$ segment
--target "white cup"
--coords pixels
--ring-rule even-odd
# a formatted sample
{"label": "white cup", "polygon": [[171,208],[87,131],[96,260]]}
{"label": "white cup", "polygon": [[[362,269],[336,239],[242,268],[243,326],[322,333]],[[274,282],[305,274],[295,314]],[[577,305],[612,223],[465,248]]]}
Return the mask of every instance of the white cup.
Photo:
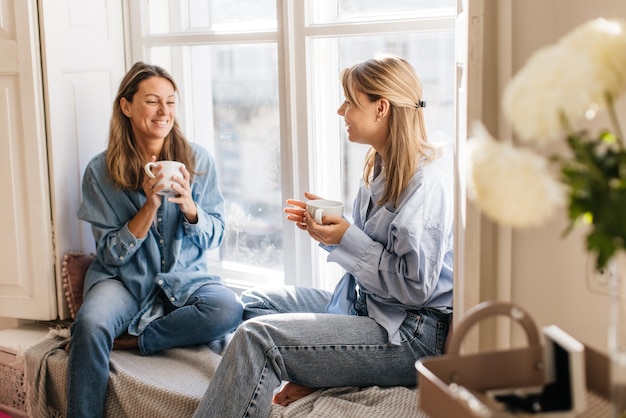
{"label": "white cup", "polygon": [[344,204],[339,201],[320,199],[316,199],[314,200],[310,200],[306,202],[306,209],[309,214],[314,218],[315,222],[321,225],[323,216],[335,216],[339,217],[343,215]]}
{"label": "white cup", "polygon": [[164,189],[158,192],[159,195],[168,196],[174,196],[178,193],[171,187],[172,183],[172,178],[175,177],[183,178],[183,174],[180,169],[185,165],[176,161],[158,161],[156,162],[150,162],[145,165],[144,169],[147,175],[152,178],[156,177],[154,173],[151,171],[153,167],[161,166],[161,170],[159,174],[163,174],[164,176],[155,186],[165,185]]}

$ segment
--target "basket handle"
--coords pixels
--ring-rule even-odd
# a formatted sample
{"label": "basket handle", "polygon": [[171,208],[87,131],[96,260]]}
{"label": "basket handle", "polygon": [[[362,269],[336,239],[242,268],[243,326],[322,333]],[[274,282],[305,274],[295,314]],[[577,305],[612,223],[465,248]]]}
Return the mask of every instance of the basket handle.
{"label": "basket handle", "polygon": [[448,348],[448,354],[460,354],[461,343],[468,331],[476,324],[485,318],[497,315],[505,315],[520,323],[527,335],[529,346],[533,346],[540,345],[539,334],[535,322],[525,310],[514,304],[506,302],[488,301],[479,304],[473,307],[466,312],[459,324],[455,326],[454,332],[452,334]]}

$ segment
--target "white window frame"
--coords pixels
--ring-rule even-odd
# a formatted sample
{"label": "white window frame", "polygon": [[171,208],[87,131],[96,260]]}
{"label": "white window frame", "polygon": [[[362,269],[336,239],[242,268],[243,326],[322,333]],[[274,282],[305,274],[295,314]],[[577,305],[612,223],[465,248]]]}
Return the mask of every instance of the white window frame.
{"label": "white window frame", "polygon": [[[302,197],[305,191],[318,191],[317,183],[330,183],[311,174],[314,163],[309,156],[323,151],[324,155],[341,155],[335,150],[313,150],[309,142],[301,139],[311,137],[313,128],[309,124],[312,99],[312,93],[309,89],[315,66],[321,67],[327,64],[317,61],[310,67],[310,39],[315,38],[383,34],[400,34],[428,30],[455,30],[455,15],[448,10],[439,11],[438,15],[424,15],[386,22],[370,22],[366,21],[311,25],[306,20],[306,0],[276,0],[278,31],[265,31],[238,33],[201,32],[148,35],[146,18],[147,0],[126,2],[127,19],[126,23],[128,59],[127,66],[138,60],[150,62],[149,49],[156,46],[239,43],[276,43],[278,49],[280,110],[282,196]],[[336,281],[339,268],[331,263],[326,263],[326,254],[319,250],[317,243],[293,226],[291,222],[283,220],[284,283],[290,285],[328,287],[330,282],[327,276]],[[251,284],[269,284],[276,281],[276,272],[257,269],[233,269],[225,263],[216,263],[214,272],[220,275],[231,285],[244,288]],[[328,178],[339,178],[340,161],[330,161],[324,175]],[[323,190],[329,196],[340,196],[339,191],[327,187]],[[335,116],[334,109],[328,109],[328,120]],[[337,79],[327,82],[340,88]],[[329,62],[334,52],[328,51]],[[254,282],[249,279],[251,275],[255,276]],[[341,123],[336,116],[337,121],[327,124]],[[179,118],[185,119],[184,112]],[[183,93],[186,87],[180,86]]]}

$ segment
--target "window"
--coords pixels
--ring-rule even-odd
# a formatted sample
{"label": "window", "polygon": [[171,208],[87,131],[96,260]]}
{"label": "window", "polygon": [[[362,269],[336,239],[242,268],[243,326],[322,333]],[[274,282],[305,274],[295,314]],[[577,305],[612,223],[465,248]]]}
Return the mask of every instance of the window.
{"label": "window", "polygon": [[[326,254],[316,243],[286,220],[282,212],[285,200],[291,197],[302,198],[305,191],[346,202],[346,216],[351,217],[350,209],[360,178],[366,147],[347,143],[343,121],[335,112],[343,99],[339,78],[340,70],[383,51],[394,52],[407,58],[417,69],[424,87],[429,131],[443,131],[451,138],[454,133],[454,40],[455,0],[325,0],[145,0],[131,3],[132,57],[163,66],[176,78],[181,92],[179,119],[188,138],[207,147],[217,159],[221,188],[227,203],[227,236],[221,248],[212,252],[211,259],[216,272],[233,286],[268,284],[311,285],[331,289],[342,274],[339,267],[326,262]],[[143,28],[138,34],[133,28]]]}

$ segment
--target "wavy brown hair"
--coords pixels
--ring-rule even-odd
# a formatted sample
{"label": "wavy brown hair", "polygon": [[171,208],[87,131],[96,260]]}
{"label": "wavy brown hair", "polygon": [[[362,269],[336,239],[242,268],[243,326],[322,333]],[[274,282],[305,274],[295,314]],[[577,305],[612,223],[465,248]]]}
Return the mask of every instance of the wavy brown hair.
{"label": "wavy brown hair", "polygon": [[[383,170],[386,180],[385,191],[377,203],[382,204],[389,202],[396,205],[420,164],[425,164],[437,157],[437,149],[428,142],[423,111],[424,105],[420,80],[414,68],[403,58],[389,54],[383,54],[343,70],[341,76],[345,97],[352,103],[361,106],[356,97],[356,90],[364,93],[372,102],[384,97],[390,102],[389,119],[389,131],[384,151]],[[376,152],[372,147],[366,156],[363,178],[367,186],[371,184]]]}
{"label": "wavy brown hair", "polygon": [[[143,167],[146,163],[137,147],[130,120],[121,110],[121,99],[125,98],[128,102],[132,102],[141,82],[152,77],[160,77],[166,79],[172,84],[174,91],[179,92],[172,76],[165,70],[159,66],[136,62],[121,81],[113,106],[108,143],[106,154],[106,162],[109,173],[117,188],[123,189],[140,190],[142,187]],[[166,137],[160,155],[157,156],[157,160],[175,160],[183,163],[191,175],[190,184],[195,174],[195,158],[193,149],[181,130],[177,119],[175,119],[172,128]]]}

